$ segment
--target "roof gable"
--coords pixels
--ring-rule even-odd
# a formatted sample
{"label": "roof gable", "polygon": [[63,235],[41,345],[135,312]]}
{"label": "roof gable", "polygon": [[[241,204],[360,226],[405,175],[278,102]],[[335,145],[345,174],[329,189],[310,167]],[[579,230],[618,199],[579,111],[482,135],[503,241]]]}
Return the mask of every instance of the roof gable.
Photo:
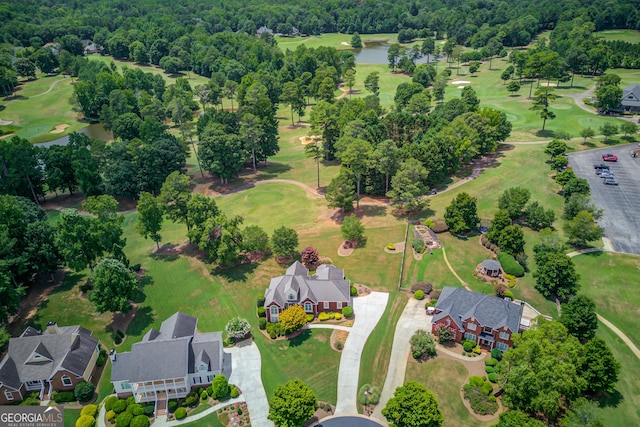
{"label": "roof gable", "polygon": [[195,334],[197,325],[197,319],[180,312],[176,312],[176,313],[161,323],[160,334],[162,335],[162,339],[168,339],[192,336]]}
{"label": "roof gable", "polygon": [[29,357],[25,360],[24,364],[32,364],[49,363],[53,361],[53,358],[43,343],[39,342]]}

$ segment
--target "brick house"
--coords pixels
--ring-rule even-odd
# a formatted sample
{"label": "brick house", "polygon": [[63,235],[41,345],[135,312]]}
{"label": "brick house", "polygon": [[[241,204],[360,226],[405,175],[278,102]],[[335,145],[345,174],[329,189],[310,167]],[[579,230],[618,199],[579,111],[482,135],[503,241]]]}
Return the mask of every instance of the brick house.
{"label": "brick house", "polygon": [[134,395],[136,402],[156,402],[156,409],[165,409],[168,399],[184,398],[193,388],[205,387],[211,384],[214,377],[222,373],[224,356],[221,332],[197,333],[197,318],[178,312],[161,323],[160,331],[152,328],[144,336],[141,342],[135,343],[129,352],[117,353],[112,349],[110,356],[112,363],[111,381],[118,397],[124,398]]}
{"label": "brick house", "polygon": [[296,260],[286,271],[285,275],[271,279],[270,284],[265,293],[265,304],[267,322],[278,322],[280,313],[285,309],[293,305],[301,305],[306,313],[316,315],[321,312],[341,312],[343,307],[352,305],[352,300],[350,294],[350,281],[345,279],[343,270],[327,264],[323,264],[318,267],[315,274],[309,276],[309,270]]}
{"label": "brick house", "polygon": [[54,322],[50,322],[45,331],[41,332],[31,327],[27,328],[19,337],[10,339],[7,354],[0,364],[0,404],[8,404],[22,401],[30,392],[39,392],[39,399],[50,399],[52,390],[74,390],[78,383],[91,380],[99,352],[99,340],[93,337],[91,332],[79,326],[60,327]]}
{"label": "brick house", "polygon": [[504,351],[513,346],[512,334],[519,332],[523,309],[523,305],[504,299],[466,290],[461,288],[445,287],[435,307],[435,312],[432,322],[432,332],[436,334],[436,328],[440,325],[451,327],[456,331],[455,341],[459,343],[464,339],[475,341],[482,348],[488,350],[495,348]]}

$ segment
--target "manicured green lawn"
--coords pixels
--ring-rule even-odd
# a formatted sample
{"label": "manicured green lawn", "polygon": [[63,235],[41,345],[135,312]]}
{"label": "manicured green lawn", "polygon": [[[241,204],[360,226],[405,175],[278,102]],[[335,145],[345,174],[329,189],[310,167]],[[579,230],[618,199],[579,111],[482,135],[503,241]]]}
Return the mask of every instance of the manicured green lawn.
{"label": "manicured green lawn", "polygon": [[464,384],[469,373],[466,367],[460,362],[442,358],[436,358],[426,362],[420,363],[412,361],[408,363],[405,377],[405,381],[415,381],[422,384],[436,395],[440,408],[444,415],[444,427],[452,427],[467,426],[482,427],[491,425],[491,423],[483,423],[477,420],[465,407],[460,396],[460,389]]}
{"label": "manicured green lawn", "polygon": [[183,424],[181,425],[186,425],[190,427],[227,427],[220,422],[217,414],[214,413],[195,421]]}
{"label": "manicured green lawn", "polygon": [[581,277],[581,292],[593,299],[600,314],[619,328],[638,346],[640,346],[640,332],[637,326],[637,317],[640,313],[640,297],[637,291],[638,275],[640,268],[640,257],[631,255],[611,253],[592,253],[575,256],[573,260]]}
{"label": "manicured green lawn", "polygon": [[633,426],[640,425],[640,411],[637,404],[640,397],[640,364],[637,358],[620,339],[603,324],[599,324],[597,335],[604,340],[611,349],[614,355],[621,365],[618,382],[616,388],[617,392],[612,394],[609,398],[601,402],[601,417],[606,424],[612,426]]}
{"label": "manicured green lawn", "polygon": [[359,379],[359,387],[365,384],[369,384],[382,390],[386,377],[389,365],[396,324],[405,306],[408,299],[405,293],[392,292],[389,296],[386,310],[367,340],[362,352]]}
{"label": "manicured green lawn", "polygon": [[272,397],[274,391],[277,386],[293,379],[300,378],[313,390],[319,400],[335,404],[337,393],[337,379],[340,360],[340,353],[331,348],[330,343],[331,330],[322,330],[315,329],[303,331],[296,339],[271,341],[258,332],[254,333],[256,337],[255,341],[260,349],[262,360],[262,378],[268,398]]}
{"label": "manicured green lawn", "polygon": [[97,390],[98,396],[96,402],[99,403],[103,401],[106,397],[113,393],[114,389],[110,379],[111,379],[111,375],[112,365],[108,357],[107,359],[107,363],[104,368],[102,376],[98,384]]}
{"label": "manicured green lawn", "polygon": [[73,409],[65,408],[64,411],[64,426],[66,427],[70,427],[75,426],[76,421],[80,416],[81,409]]}
{"label": "manicured green lawn", "polygon": [[[348,34],[330,33],[317,36],[299,37],[286,37],[276,36],[275,39],[282,50],[295,50],[298,46],[303,44],[309,48],[316,48],[322,46],[334,47],[338,50],[352,49],[350,43],[352,35]],[[389,34],[381,33],[379,34],[366,34],[361,35],[361,39],[366,46],[367,41],[372,41],[393,43],[397,42],[397,34]]]}
{"label": "manicured green lawn", "polygon": [[617,40],[625,41],[631,43],[638,43],[640,40],[640,31],[636,30],[624,29],[617,29],[613,30],[607,30],[594,33],[596,37],[601,38],[608,41]]}

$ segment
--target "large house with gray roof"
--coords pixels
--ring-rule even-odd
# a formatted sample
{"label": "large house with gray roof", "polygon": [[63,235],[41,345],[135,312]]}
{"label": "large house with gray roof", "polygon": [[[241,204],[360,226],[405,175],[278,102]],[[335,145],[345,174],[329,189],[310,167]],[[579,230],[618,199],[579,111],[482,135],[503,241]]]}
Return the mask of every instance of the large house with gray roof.
{"label": "large house with gray roof", "polygon": [[444,287],[435,307],[435,313],[432,320],[432,330],[435,335],[440,324],[455,329],[455,341],[459,343],[464,339],[474,341],[481,347],[488,350],[495,348],[504,351],[513,346],[511,338],[513,334],[519,332],[522,318],[523,305],[515,303],[509,300],[483,294],[460,288]]}
{"label": "large house with gray roof", "polygon": [[626,86],[623,90],[623,94],[621,100],[620,106],[622,110],[630,112],[636,112],[640,111],[640,84],[637,83]]}
{"label": "large house with gray roof", "polygon": [[50,322],[43,332],[29,326],[19,337],[10,339],[7,353],[0,365],[0,404],[7,404],[19,402],[32,392],[39,392],[39,399],[50,399],[52,391],[57,390],[61,391],[72,390],[82,381],[90,381],[95,370],[96,361],[99,354],[99,341],[86,329],[79,326],[60,327],[54,322]]}
{"label": "large house with gray roof", "polygon": [[350,294],[350,281],[345,279],[344,270],[328,264],[321,264],[313,275],[309,275],[309,270],[296,260],[286,271],[284,275],[272,279],[265,293],[265,304],[267,322],[278,322],[280,313],[285,309],[293,305],[301,305],[306,313],[316,315],[321,312],[341,312],[343,307],[352,305],[352,300]]}
{"label": "large house with gray roof", "polygon": [[161,323],[160,330],[150,329],[144,336],[141,342],[134,344],[129,352],[117,353],[113,349],[110,354],[112,365],[111,380],[118,396],[122,398],[134,395],[136,402],[156,402],[159,408],[164,408],[168,399],[184,398],[194,388],[210,385],[214,377],[222,373],[224,356],[221,332],[197,333],[197,318],[178,312]]}

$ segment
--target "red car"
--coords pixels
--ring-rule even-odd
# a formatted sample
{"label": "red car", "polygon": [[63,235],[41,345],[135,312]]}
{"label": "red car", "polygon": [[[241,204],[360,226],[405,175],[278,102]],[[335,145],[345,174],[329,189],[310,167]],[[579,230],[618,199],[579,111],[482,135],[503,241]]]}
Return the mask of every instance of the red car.
{"label": "red car", "polygon": [[612,154],[603,154],[602,157],[603,161],[617,162],[618,159],[616,155]]}

